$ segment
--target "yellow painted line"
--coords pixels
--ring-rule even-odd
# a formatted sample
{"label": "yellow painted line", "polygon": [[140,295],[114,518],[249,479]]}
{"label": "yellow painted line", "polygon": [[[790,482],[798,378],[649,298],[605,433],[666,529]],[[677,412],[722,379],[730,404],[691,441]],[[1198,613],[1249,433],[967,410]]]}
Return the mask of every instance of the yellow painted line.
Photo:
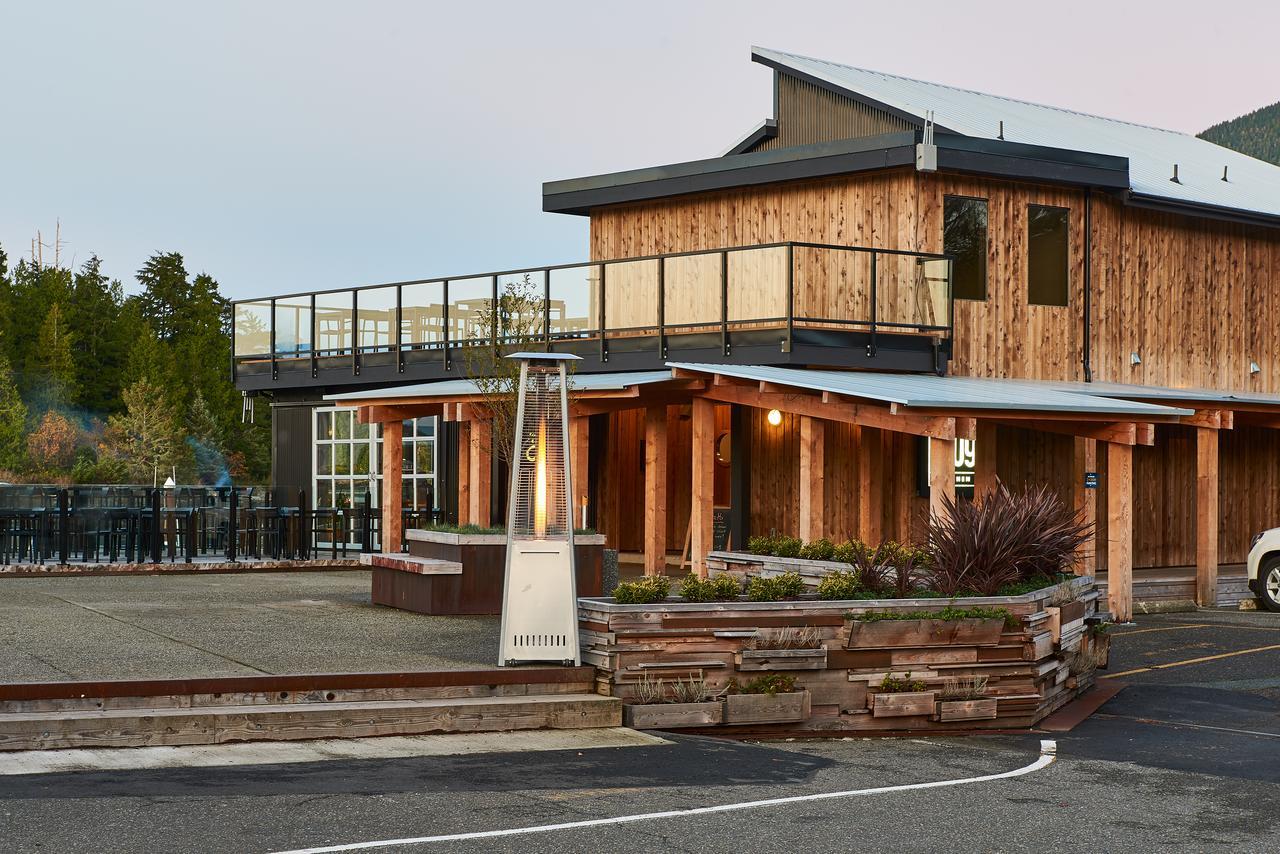
{"label": "yellow painted line", "polygon": [[1113,636],[1127,636],[1145,633],[1156,632],[1162,632],[1175,630],[1208,627],[1215,624],[1180,624],[1171,626],[1154,628],[1139,629],[1130,631],[1118,631],[1112,632]]}
{"label": "yellow painted line", "polygon": [[1246,654],[1280,649],[1280,643],[1266,646],[1235,651],[1173,662],[1132,669],[1113,674],[1109,673],[1099,678],[1107,679],[1157,670],[1218,660]]}

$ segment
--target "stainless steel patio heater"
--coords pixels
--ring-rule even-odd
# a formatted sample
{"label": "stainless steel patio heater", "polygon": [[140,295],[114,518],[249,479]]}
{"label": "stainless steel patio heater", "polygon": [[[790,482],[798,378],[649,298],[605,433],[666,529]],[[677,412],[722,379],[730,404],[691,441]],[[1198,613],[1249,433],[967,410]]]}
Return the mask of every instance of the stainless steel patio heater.
{"label": "stainless steel patio heater", "polygon": [[572,483],[569,448],[566,362],[580,358],[569,354],[543,353],[517,353],[507,357],[520,361],[517,413],[514,426],[515,442],[511,474],[499,664],[507,666],[529,662],[555,662],[570,665],[580,664],[577,615],[573,525],[571,509]]}

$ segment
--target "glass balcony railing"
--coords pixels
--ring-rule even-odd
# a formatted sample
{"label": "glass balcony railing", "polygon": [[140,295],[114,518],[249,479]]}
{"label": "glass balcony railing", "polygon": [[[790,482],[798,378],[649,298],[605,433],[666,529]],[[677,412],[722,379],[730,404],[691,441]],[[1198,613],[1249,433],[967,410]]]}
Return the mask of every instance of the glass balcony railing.
{"label": "glass balcony railing", "polygon": [[613,341],[651,338],[659,355],[680,335],[718,335],[727,355],[734,332],[776,329],[785,351],[797,329],[854,330],[870,334],[871,345],[883,334],[923,334],[949,338],[952,330],[951,259],[946,255],[798,242],[789,242],[527,269],[245,300],[234,303],[234,351],[236,365],[259,362],[355,360],[366,354],[438,351],[446,366],[454,349],[491,344],[542,348],[598,346],[604,356]]}

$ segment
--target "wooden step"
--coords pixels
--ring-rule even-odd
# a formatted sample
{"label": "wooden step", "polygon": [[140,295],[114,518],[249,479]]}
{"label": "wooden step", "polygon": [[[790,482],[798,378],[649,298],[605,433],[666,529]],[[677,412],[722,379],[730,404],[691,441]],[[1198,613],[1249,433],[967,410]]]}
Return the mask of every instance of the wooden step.
{"label": "wooden step", "polygon": [[377,568],[389,569],[421,575],[461,575],[463,571],[462,563],[407,554],[390,554],[367,553],[359,555],[361,565]]}
{"label": "wooden step", "polygon": [[15,750],[210,744],[238,741],[265,741],[456,732],[489,732],[546,728],[561,729],[621,726],[621,702],[616,698],[583,693],[549,695],[416,700],[304,703],[179,708],[76,710],[0,714],[0,750]]}

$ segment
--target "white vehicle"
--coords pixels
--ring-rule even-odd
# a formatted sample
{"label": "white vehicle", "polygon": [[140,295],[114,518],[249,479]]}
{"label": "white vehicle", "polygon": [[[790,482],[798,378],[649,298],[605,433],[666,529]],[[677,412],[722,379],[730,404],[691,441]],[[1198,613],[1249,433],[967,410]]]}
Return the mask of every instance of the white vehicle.
{"label": "white vehicle", "polygon": [[1247,574],[1249,586],[1266,609],[1270,611],[1280,611],[1280,528],[1273,528],[1255,535],[1247,560]]}

